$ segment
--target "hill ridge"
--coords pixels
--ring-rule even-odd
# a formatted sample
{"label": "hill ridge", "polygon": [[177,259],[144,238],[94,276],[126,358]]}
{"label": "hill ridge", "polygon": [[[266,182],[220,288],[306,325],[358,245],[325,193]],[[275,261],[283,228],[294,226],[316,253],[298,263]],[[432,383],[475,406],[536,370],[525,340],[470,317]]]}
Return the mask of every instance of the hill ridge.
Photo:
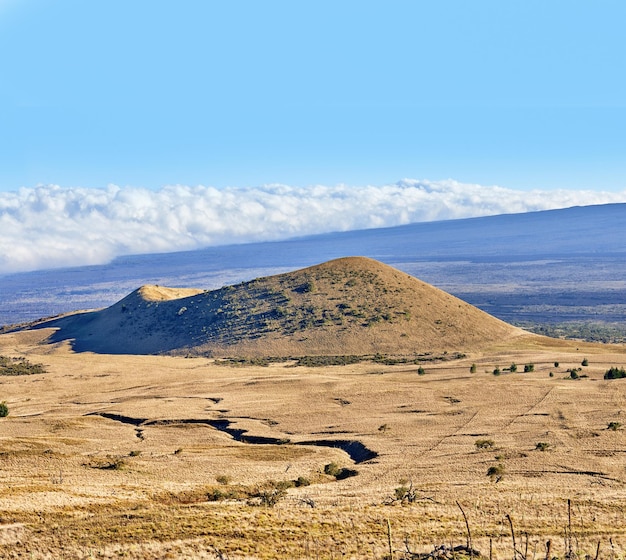
{"label": "hill ridge", "polygon": [[41,325],[59,327],[52,340],[71,340],[76,351],[141,354],[178,353],[223,357],[244,356],[271,356],[396,354],[465,351],[484,346],[521,333],[519,329],[491,316],[463,301],[396,269],[370,258],[357,256],[341,258],[291,272],[252,280],[210,291],[143,286],[108,308],[61,318]]}

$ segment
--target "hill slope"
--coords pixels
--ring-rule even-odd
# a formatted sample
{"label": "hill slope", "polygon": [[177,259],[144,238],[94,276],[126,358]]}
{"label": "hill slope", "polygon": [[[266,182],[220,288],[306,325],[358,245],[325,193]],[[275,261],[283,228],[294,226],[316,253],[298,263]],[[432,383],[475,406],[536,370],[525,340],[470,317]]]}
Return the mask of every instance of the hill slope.
{"label": "hill slope", "polygon": [[47,322],[41,325],[59,327],[52,341],[72,339],[75,350],[108,353],[148,354],[165,352],[202,354],[219,357],[232,356],[271,356],[395,354],[465,351],[518,335],[521,331],[440,290],[382,263],[362,257],[339,259],[297,271],[263,278],[207,292],[166,289],[154,286],[144,286],[110,307],[99,311],[77,314]]}

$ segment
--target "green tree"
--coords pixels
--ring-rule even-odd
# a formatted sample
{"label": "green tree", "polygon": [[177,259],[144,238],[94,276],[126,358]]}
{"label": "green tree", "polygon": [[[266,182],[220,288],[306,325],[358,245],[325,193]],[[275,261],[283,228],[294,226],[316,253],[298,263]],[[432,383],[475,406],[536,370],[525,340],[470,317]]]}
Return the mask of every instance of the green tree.
{"label": "green tree", "polygon": [[7,417],[9,414],[9,410],[6,401],[2,401],[0,404],[0,417]]}
{"label": "green tree", "polygon": [[612,379],[625,378],[626,376],[626,370],[624,370],[623,366],[622,368],[618,368],[614,366],[607,370],[604,375],[604,379]]}

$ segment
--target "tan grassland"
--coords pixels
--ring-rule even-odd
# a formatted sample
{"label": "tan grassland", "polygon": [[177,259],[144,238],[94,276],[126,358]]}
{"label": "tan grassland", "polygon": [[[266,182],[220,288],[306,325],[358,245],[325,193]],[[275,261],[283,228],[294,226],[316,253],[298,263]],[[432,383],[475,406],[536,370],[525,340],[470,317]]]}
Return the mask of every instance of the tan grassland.
{"label": "tan grassland", "polygon": [[[0,355],[25,358],[44,365],[47,373],[0,378],[0,401],[6,401],[10,415],[0,419],[0,558],[388,558],[409,558],[438,546],[466,544],[468,534],[461,510],[466,514],[473,548],[496,559],[546,558],[546,541],[551,540],[551,557],[623,558],[626,552],[626,438],[620,424],[626,425],[626,380],[603,380],[607,368],[626,365],[626,347],[547,339],[498,325],[501,334],[473,347],[454,337],[435,349],[451,357],[456,350],[466,353],[463,358],[388,365],[369,361],[345,366],[295,367],[291,358],[265,366],[234,366],[214,358],[77,352],[68,341],[51,342],[53,327],[0,335]],[[252,495],[270,481],[290,481],[307,478],[311,485],[289,488],[273,507],[263,506]],[[323,471],[332,462],[358,473],[339,481]],[[394,500],[397,487],[413,488],[413,502]],[[244,442],[219,429],[219,421],[243,432]],[[494,376],[494,368],[507,368],[514,362],[519,370]],[[580,367],[581,379],[570,379],[567,369]],[[519,552],[513,552],[510,518]],[[156,296],[166,301],[172,294],[162,289]],[[221,492],[232,499],[210,501]],[[534,371],[523,373],[524,364],[534,364]],[[493,466],[500,470],[492,478],[486,475]],[[377,455],[361,462],[368,450]]]}

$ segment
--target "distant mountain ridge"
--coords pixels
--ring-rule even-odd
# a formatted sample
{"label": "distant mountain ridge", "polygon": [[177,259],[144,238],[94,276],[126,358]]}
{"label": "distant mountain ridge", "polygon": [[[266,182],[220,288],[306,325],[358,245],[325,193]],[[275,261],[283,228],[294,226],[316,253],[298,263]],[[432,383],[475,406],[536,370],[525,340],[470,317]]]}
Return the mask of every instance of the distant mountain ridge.
{"label": "distant mountain ridge", "polygon": [[77,314],[46,322],[39,326],[59,328],[50,341],[71,340],[75,350],[117,354],[179,353],[217,357],[303,356],[314,355],[424,354],[473,350],[518,335],[523,332],[438,289],[382,263],[362,256],[335,260],[297,271],[258,279],[212,291],[164,289],[158,286],[143,286],[105,310]]}
{"label": "distant mountain ridge", "polygon": [[[552,304],[555,297],[600,303],[606,293],[604,285],[610,283],[610,303],[626,301],[626,243],[626,204],[610,204],[529,213],[411,224],[389,228],[342,232],[281,241],[216,247],[177,253],[140,255],[118,258],[108,265],[46,271],[0,276],[0,325],[31,320],[80,308],[96,308],[110,305],[138,286],[144,284],[172,285],[212,289],[227,284],[304,267],[348,255],[365,255],[401,269],[510,321],[522,307],[511,308],[506,298],[499,304],[499,298],[513,290],[516,295],[522,294],[516,284],[545,282],[533,302],[539,310],[544,303]],[[532,274],[518,266],[505,274],[506,267],[519,263],[551,259],[550,269],[533,267]]]}

